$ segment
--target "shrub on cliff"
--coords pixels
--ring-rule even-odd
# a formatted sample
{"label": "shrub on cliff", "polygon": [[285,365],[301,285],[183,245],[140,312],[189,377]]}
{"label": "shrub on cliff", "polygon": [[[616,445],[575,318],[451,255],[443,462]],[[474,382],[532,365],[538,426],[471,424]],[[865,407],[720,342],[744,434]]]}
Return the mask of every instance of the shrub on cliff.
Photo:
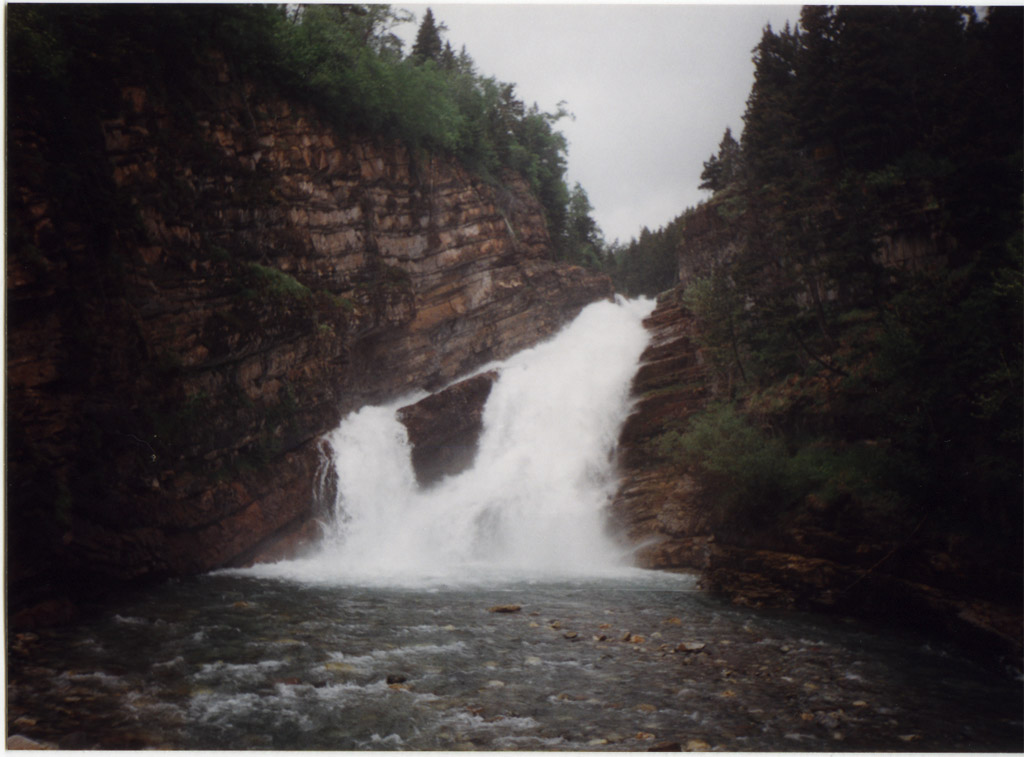
{"label": "shrub on cliff", "polygon": [[840,445],[824,436],[805,436],[799,439],[779,433],[770,433],[756,423],[752,417],[732,403],[719,403],[692,417],[684,432],[669,430],[655,440],[655,451],[662,457],[699,472],[712,513],[715,527],[724,532],[744,531],[754,528],[770,531],[798,519],[809,508],[832,509],[835,515],[851,504],[856,508],[890,508],[887,518],[900,517],[898,513],[906,508],[892,486],[895,469],[887,459],[889,449],[875,445],[857,444]]}

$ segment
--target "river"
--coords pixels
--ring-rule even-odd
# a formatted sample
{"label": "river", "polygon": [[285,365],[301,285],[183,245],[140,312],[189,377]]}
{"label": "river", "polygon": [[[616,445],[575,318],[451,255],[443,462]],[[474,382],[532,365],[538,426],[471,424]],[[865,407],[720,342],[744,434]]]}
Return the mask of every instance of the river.
{"label": "river", "polygon": [[324,539],[318,550],[300,559],[194,577],[134,592],[77,625],[13,636],[8,651],[8,732],[67,749],[474,750],[638,751],[652,749],[751,751],[1018,751],[1024,746],[1021,683],[1008,672],[989,668],[926,638],[847,619],[739,608],[699,592],[693,576],[631,569],[628,549],[606,530],[603,511],[615,488],[614,443],[630,407],[629,384],[647,337],[640,323],[652,304],[620,302],[592,305],[554,339],[503,362],[486,408],[476,465],[423,491],[416,485],[404,432],[394,412],[404,401],[351,414],[328,438],[331,455],[325,471],[337,496],[324,516]]}

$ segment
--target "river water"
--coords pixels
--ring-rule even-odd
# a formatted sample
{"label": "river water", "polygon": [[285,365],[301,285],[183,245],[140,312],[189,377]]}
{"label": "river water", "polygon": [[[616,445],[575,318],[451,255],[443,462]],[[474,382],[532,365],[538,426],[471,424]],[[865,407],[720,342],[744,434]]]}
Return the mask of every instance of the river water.
{"label": "river water", "polygon": [[9,641],[7,731],[66,749],[517,750],[633,751],[659,749],[747,751],[1016,751],[1024,747],[1021,681],[922,638],[849,620],[733,607],[696,590],[694,576],[631,569],[628,550],[606,530],[602,512],[614,490],[614,441],[630,407],[629,384],[647,337],[640,323],[652,303],[594,304],[556,338],[505,362],[484,411],[484,427],[475,466],[424,491],[416,487],[403,427],[394,418],[399,403],[355,412],[328,438],[332,454],[325,469],[338,496],[324,515],[323,545],[302,559],[179,580],[133,594],[76,626],[16,635]]}
{"label": "river water", "polygon": [[[1021,684],[1002,672],[986,669],[918,637],[879,631],[857,622],[735,608],[694,591],[693,577],[637,571],[590,579],[489,581],[451,586],[437,581],[412,588],[310,584],[238,575],[212,575],[169,584],[140,596],[99,620],[71,629],[41,632],[11,654],[8,712],[9,731],[70,748],[108,748],[386,750],[645,750],[669,741],[683,749],[839,751],[1021,751]],[[490,612],[500,605],[521,605],[519,612]]]}

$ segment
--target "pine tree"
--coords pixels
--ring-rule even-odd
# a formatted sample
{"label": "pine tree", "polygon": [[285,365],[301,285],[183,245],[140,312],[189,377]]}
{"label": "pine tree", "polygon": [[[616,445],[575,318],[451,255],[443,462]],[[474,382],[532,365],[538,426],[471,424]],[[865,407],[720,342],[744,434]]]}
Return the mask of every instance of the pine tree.
{"label": "pine tree", "polygon": [[411,52],[411,56],[416,63],[421,64],[429,60],[439,62],[442,52],[442,45],[440,31],[446,28],[442,25],[438,26],[435,22],[432,10],[428,8],[418,30],[416,39]]}
{"label": "pine tree", "polygon": [[699,189],[708,189],[714,192],[723,189],[739,178],[741,169],[741,152],[739,144],[731,134],[731,129],[727,127],[719,146],[718,154],[710,156],[710,160],[704,163],[704,169],[700,177],[703,182],[699,185]]}

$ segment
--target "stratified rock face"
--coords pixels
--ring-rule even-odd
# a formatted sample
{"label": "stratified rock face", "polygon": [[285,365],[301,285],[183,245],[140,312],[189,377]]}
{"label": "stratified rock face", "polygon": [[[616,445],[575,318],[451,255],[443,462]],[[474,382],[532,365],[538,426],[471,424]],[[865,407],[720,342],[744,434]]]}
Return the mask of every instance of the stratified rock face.
{"label": "stratified rock face", "polygon": [[547,337],[589,302],[612,294],[609,279],[551,261],[543,211],[521,178],[506,176],[502,189],[486,184],[448,158],[413,159],[403,146],[356,135],[341,136],[308,111],[250,88],[214,59],[200,110],[179,113],[143,82],[110,83],[120,108],[103,122],[77,125],[95,135],[95,155],[90,156],[97,201],[91,218],[67,214],[44,179],[59,150],[39,136],[29,111],[9,120],[9,149],[19,158],[9,177],[9,217],[17,233],[6,258],[8,321],[8,580],[17,603],[77,576],[88,582],[185,574],[273,555],[279,537],[296,544],[315,508],[312,491],[321,457],[317,439],[351,409],[421,387],[434,388]]}
{"label": "stratified rock face", "polygon": [[406,426],[412,450],[411,458],[418,482],[422,487],[434,483],[445,476],[458,474],[471,466],[475,458],[480,434],[483,428],[483,410],[497,376],[497,371],[488,371],[457,383],[414,404],[401,408],[398,412],[398,418]]}
{"label": "stratified rock face", "polygon": [[657,440],[664,433],[682,428],[689,416],[705,406],[709,392],[704,363],[694,337],[694,319],[678,300],[679,289],[661,295],[656,308],[644,323],[651,336],[633,383],[636,404],[620,435],[619,456],[622,475],[620,487],[610,509],[614,521],[632,543],[637,545],[636,560],[640,566],[654,568],[702,568],[706,562],[710,531],[700,498],[700,488],[695,480],[675,463],[657,453]]}

